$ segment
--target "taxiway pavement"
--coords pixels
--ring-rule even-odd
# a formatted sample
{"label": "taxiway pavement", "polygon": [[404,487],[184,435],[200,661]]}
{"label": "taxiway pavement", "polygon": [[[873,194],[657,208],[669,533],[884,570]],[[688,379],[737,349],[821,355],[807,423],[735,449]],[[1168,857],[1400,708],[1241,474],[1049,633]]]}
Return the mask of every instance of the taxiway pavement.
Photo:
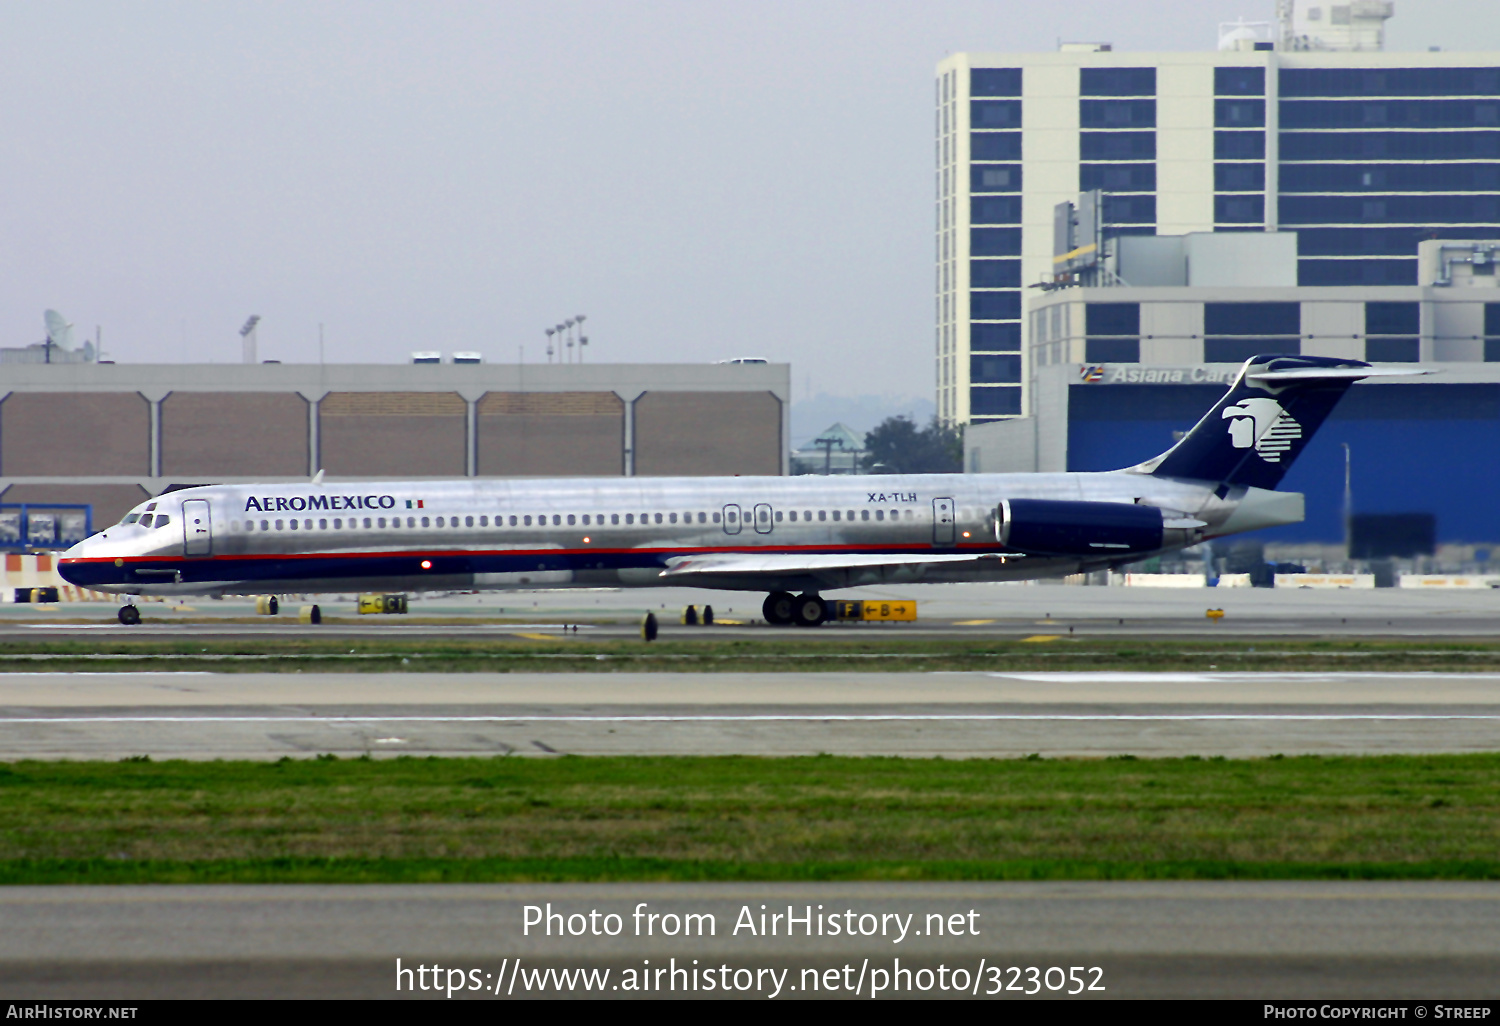
{"label": "taxiway pavement", "polygon": [[[533,987],[531,973],[550,968],[611,970],[596,995],[620,998],[624,970],[666,969],[647,996],[682,996],[689,969],[726,969],[751,987],[734,995],[767,1000],[776,982],[758,969],[784,971],[777,997],[850,996],[855,982],[866,1000],[882,969],[889,988],[897,958],[916,983],[918,970],[961,969],[987,993],[996,977],[1029,988],[1027,967],[1060,967],[1054,985],[1079,966],[1082,980],[1104,986],[1086,997],[1393,998],[1494,999],[1500,991],[1500,884],[1475,882],[1067,883],[585,884],[573,885],[13,887],[0,891],[0,996],[9,999],[203,997],[410,997],[448,1000],[444,990],[419,989],[413,971],[397,992],[397,958],[407,970],[441,966],[444,980],[480,985],[455,997],[588,996]],[[746,909],[757,923],[763,905],[766,911],[853,917],[870,935],[837,936],[733,931]],[[525,906],[558,912],[620,916],[620,936],[545,936],[540,926],[524,932]],[[636,936],[633,914],[642,902],[646,913],[713,916],[712,936]],[[881,995],[921,998],[971,996],[937,990],[928,976],[928,991]],[[911,916],[906,937],[898,942],[892,916]],[[945,920],[942,936],[928,915]],[[1015,1001],[1021,993],[985,994]]]}
{"label": "taxiway pavement", "polygon": [[1331,754],[1492,751],[1500,747],[1500,674],[1378,673],[891,672],[443,674],[273,673],[168,673],[0,673],[0,758],[273,758],[319,755],[424,755],[817,754],[1002,757],[1030,754],[1096,756]]}

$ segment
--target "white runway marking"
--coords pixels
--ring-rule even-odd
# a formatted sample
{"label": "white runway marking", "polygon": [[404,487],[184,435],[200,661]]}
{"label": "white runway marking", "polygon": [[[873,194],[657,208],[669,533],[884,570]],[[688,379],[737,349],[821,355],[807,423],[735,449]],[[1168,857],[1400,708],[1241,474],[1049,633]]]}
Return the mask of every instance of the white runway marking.
{"label": "white runway marking", "polygon": [[393,716],[164,716],[0,717],[0,724],[213,723],[265,723],[338,724],[361,723],[500,723],[519,724],[552,723],[726,723],[749,722],[1017,722],[1022,721],[1065,722],[1202,721],[1338,722],[1349,721],[1500,721],[1500,714],[1425,713],[1341,714],[1214,713],[1156,714],[905,714],[892,714],[610,715],[551,715]]}

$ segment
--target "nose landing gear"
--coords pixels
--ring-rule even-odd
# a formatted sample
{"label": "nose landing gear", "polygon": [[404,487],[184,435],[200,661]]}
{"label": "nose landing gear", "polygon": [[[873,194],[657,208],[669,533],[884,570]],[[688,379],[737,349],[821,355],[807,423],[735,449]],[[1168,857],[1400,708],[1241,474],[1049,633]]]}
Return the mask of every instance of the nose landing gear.
{"label": "nose landing gear", "polygon": [[829,618],[829,611],[826,603],[817,594],[809,593],[794,597],[788,592],[774,592],[767,597],[763,605],[763,614],[768,624],[778,626],[795,625],[805,627],[817,626]]}
{"label": "nose landing gear", "polygon": [[141,616],[138,607],[132,603],[121,607],[118,611],[117,616],[119,623],[127,626],[140,624],[141,620]]}

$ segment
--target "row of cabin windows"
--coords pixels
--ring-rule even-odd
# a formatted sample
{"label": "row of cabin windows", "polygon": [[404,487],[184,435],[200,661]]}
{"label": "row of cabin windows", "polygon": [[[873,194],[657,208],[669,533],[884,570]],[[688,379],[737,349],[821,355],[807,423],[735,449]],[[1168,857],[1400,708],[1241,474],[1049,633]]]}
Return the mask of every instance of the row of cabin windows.
{"label": "row of cabin windows", "polygon": [[[863,509],[858,512],[836,510],[800,511],[801,522],[854,521],[895,521],[903,518],[900,510]],[[311,520],[277,520],[244,521],[244,531],[315,530]],[[476,527],[476,517],[466,516],[462,525],[457,517],[435,517],[435,525],[429,517],[407,517],[405,527],[410,528]],[[552,514],[551,526],[601,526],[606,524],[605,515]],[[403,526],[400,517],[365,517],[362,523],[363,529],[398,529]],[[721,523],[721,513],[681,513],[681,524],[697,524]],[[639,524],[679,524],[679,513],[639,514]],[[362,527],[358,518],[336,518],[331,521],[333,530],[356,530]],[[622,525],[632,526],[637,523],[637,514],[609,514],[610,526]],[[508,526],[533,526],[533,515],[509,515]],[[799,522],[799,511],[774,512],[775,522]],[[318,519],[316,530],[330,530],[329,519]],[[537,515],[534,526],[548,526],[548,516]],[[477,517],[479,527],[490,527],[488,515]],[[495,516],[494,527],[506,527],[506,518]],[[728,512],[728,523],[735,523],[740,519],[739,514]],[[906,509],[905,520],[914,520],[914,510]],[[159,525],[167,521],[167,517],[158,517]],[[743,519],[751,520],[748,512]]]}

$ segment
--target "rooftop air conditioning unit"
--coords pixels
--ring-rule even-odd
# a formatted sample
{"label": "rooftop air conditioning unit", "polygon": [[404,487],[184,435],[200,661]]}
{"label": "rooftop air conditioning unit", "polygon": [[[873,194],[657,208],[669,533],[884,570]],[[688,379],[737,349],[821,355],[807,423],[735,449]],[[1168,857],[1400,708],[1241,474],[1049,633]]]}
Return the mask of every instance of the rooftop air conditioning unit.
{"label": "rooftop air conditioning unit", "polygon": [[468,351],[457,351],[452,354],[452,362],[455,364],[480,364],[484,362],[482,354],[478,352]]}
{"label": "rooftop air conditioning unit", "polygon": [[442,363],[442,356],[441,352],[433,351],[415,351],[411,353],[411,363],[416,364],[438,364]]}

